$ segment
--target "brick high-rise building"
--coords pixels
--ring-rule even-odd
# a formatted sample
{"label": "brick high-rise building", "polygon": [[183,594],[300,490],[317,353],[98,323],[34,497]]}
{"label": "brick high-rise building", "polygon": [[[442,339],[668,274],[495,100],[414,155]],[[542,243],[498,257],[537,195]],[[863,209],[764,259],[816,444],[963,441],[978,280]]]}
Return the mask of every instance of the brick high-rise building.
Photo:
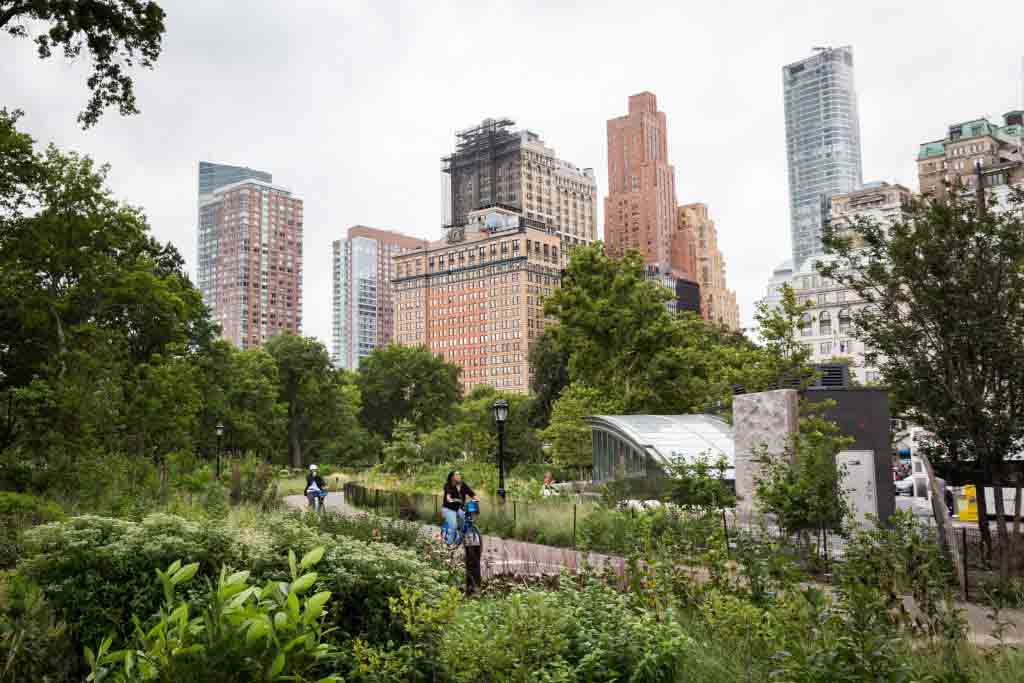
{"label": "brick high-rise building", "polygon": [[735,292],[727,288],[724,256],[717,244],[717,231],[714,221],[710,219],[707,206],[701,202],[678,206],[677,224],[679,233],[690,233],[688,241],[695,246],[696,273],[701,295],[701,314],[704,319],[722,325],[731,330],[740,331],[739,309]]}
{"label": "brick high-rise building", "polygon": [[629,97],[627,115],[607,121],[609,195],[605,200],[605,221],[604,240],[607,253],[614,258],[620,258],[633,249],[641,254],[651,276],[674,289],[676,279],[695,281],[695,250],[689,234],[676,230],[677,214],[674,167],[668,163],[666,115],[658,110],[655,95],[648,91]]}
{"label": "brick high-rise building", "polygon": [[354,370],[358,368],[359,362],[376,348],[391,343],[393,331],[392,257],[424,246],[425,240],[390,231],[355,225],[348,230],[346,238],[333,241],[333,264],[332,339],[331,358],[335,366]]}
{"label": "brick high-rise building", "polygon": [[213,320],[221,326],[223,337],[243,349],[258,346],[274,335],[286,331],[299,334],[301,330],[303,202],[286,189],[270,184],[270,174],[249,169],[200,162],[199,180],[198,255],[197,281],[205,303],[210,309]]}
{"label": "brick high-rise building", "polygon": [[559,235],[563,253],[577,245],[589,243],[597,239],[597,182],[592,168],[580,169],[570,162],[563,160],[534,133],[528,130],[513,130],[514,122],[509,119],[485,119],[480,125],[458,132],[455,152],[442,159],[443,206],[443,225],[448,226],[465,224],[470,213],[495,206],[519,212],[525,217],[553,229]]}
{"label": "brick high-rise building", "polygon": [[543,301],[560,285],[560,236],[550,227],[510,209],[496,207],[468,213],[466,225],[450,227],[447,238],[431,243],[420,249],[394,256],[394,342],[406,345],[425,345],[432,352],[462,367],[462,385],[467,392],[480,385],[489,385],[513,393],[528,393],[530,384],[529,348],[548,322],[543,313]]}

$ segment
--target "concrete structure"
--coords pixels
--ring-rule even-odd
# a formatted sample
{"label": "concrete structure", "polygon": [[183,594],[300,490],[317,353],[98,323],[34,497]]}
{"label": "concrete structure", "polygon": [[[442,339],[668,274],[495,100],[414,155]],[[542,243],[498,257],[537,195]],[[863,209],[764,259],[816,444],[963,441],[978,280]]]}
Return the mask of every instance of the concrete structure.
{"label": "concrete structure", "polygon": [[303,202],[286,189],[249,175],[270,176],[238,167],[225,167],[204,163],[200,164],[198,238],[198,267],[197,280],[205,304],[210,308],[212,320],[221,326],[223,337],[243,349],[261,345],[270,337],[282,332],[300,333],[302,313],[302,268]]}
{"label": "concrete structure", "polygon": [[767,286],[765,296],[761,299],[759,303],[763,303],[769,310],[773,310],[778,306],[782,296],[782,290],[784,285],[788,284],[792,285],[794,270],[792,261],[787,260],[775,268]]}
{"label": "concrete structure", "polygon": [[1024,111],[1017,110],[1005,114],[1001,125],[982,118],[950,125],[945,138],[921,144],[917,158],[920,191],[941,198],[947,195],[947,187],[962,183],[969,191],[975,188],[975,167],[980,164],[986,189],[1004,203],[1009,195],[1009,186],[1024,184],[1024,157],[1021,152],[1024,138]]}
{"label": "concrete structure", "polygon": [[788,453],[792,437],[798,429],[798,392],[790,389],[771,391],[733,396],[733,424],[735,463],[735,485],[739,509],[749,511],[756,509],[755,495],[757,478],[761,476],[761,466],[754,461],[763,452],[775,457]]}
{"label": "concrete structure", "polygon": [[677,233],[691,233],[687,238],[678,240],[694,245],[695,251],[695,271],[699,285],[701,301],[701,314],[704,319],[718,324],[735,331],[740,330],[740,314],[735,292],[727,288],[726,279],[725,259],[717,243],[717,231],[714,221],[709,218],[707,206],[701,202],[678,206],[677,223]]}
{"label": "concrete structure", "polygon": [[533,132],[526,130],[513,130],[514,122],[509,119],[485,119],[480,125],[458,132],[456,151],[442,159],[442,213],[444,226],[465,225],[470,213],[493,206],[500,206],[514,211],[553,230],[559,235],[562,253],[567,253],[575,246],[597,240],[597,183],[593,168],[581,169],[562,159]]}
{"label": "concrete structure", "polygon": [[529,348],[548,323],[543,313],[543,302],[560,284],[561,238],[551,227],[508,209],[496,207],[468,213],[467,225],[450,227],[447,237],[410,252],[394,256],[393,294],[395,302],[394,342],[404,345],[426,345],[431,351],[462,367],[462,384],[466,391],[483,384],[509,392],[528,393],[531,373],[528,362]]}
{"label": "concrete structure", "polygon": [[822,227],[828,215],[827,198],[858,189],[862,182],[862,173],[859,122],[854,76],[852,47],[836,48],[816,48],[816,55],[783,67],[790,205],[791,243],[794,264],[798,266],[811,256],[822,252],[821,237]]}
{"label": "concrete structure", "polygon": [[605,201],[605,225],[604,236],[606,251],[613,258],[620,258],[633,249],[642,255],[651,279],[657,279],[675,291],[675,280],[682,279],[696,282],[696,250],[690,232],[677,232],[677,210],[674,169],[668,162],[667,147],[667,123],[665,113],[658,111],[654,93],[644,92],[629,97],[628,115],[607,121],[609,194]]}
{"label": "concrete structure", "polygon": [[335,366],[353,370],[358,369],[359,362],[376,348],[391,343],[393,337],[392,256],[423,247],[426,241],[396,232],[361,226],[352,226],[347,232],[346,238],[333,241],[332,284],[332,336],[331,359]]}

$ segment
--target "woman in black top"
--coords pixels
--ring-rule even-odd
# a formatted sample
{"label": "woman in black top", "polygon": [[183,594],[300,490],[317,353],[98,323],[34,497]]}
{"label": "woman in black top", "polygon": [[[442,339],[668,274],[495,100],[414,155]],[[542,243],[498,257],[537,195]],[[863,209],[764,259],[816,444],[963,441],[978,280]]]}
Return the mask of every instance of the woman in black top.
{"label": "woman in black top", "polygon": [[452,470],[448,475],[443,494],[443,511],[445,522],[445,528],[452,531],[461,527],[465,516],[463,508],[466,499],[476,500],[476,494],[469,486],[462,482],[461,473]]}

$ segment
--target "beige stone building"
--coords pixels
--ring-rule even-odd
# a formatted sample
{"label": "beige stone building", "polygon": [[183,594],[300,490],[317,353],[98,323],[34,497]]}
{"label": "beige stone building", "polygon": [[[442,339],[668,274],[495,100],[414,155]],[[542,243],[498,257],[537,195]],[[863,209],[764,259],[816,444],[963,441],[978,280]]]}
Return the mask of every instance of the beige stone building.
{"label": "beige stone building", "polygon": [[[819,255],[806,259],[792,276],[790,281],[799,302],[812,305],[798,329],[801,341],[811,351],[811,363],[824,363],[836,358],[849,358],[851,375],[862,384],[873,384],[881,381],[876,362],[872,362],[870,349],[854,335],[853,321],[854,313],[865,305],[855,292],[841,284],[818,274],[816,263],[828,261],[830,257]],[[833,196],[831,200],[830,223],[841,230],[844,225],[862,218],[869,218],[884,226],[890,225],[901,217],[903,208],[912,198],[911,190],[901,185],[882,182],[866,183],[863,189]]]}
{"label": "beige stone building", "polygon": [[489,385],[506,392],[528,393],[530,384],[529,349],[548,323],[543,312],[544,300],[560,285],[561,236],[548,225],[507,208],[495,207],[468,213],[465,225],[450,227],[446,238],[393,257],[394,342],[405,345],[425,345],[433,352],[462,367],[462,385],[467,392],[480,385]]}
{"label": "beige stone building", "polygon": [[707,206],[701,202],[678,206],[677,225],[678,231],[689,233],[688,237],[682,241],[695,245],[695,274],[700,287],[701,307],[701,314],[704,319],[724,326],[737,332],[740,328],[740,316],[735,291],[727,289],[725,259],[717,243],[717,230],[714,222],[709,216]]}
{"label": "beige stone building", "polygon": [[950,125],[945,138],[921,144],[917,157],[920,191],[938,197],[945,196],[947,183],[951,185],[961,181],[969,190],[975,187],[975,167],[980,164],[985,187],[1003,202],[1009,195],[1008,187],[1024,183],[1024,157],[1021,152],[1024,138],[1024,111],[1012,111],[1004,115],[1002,125],[991,122],[984,118]]}

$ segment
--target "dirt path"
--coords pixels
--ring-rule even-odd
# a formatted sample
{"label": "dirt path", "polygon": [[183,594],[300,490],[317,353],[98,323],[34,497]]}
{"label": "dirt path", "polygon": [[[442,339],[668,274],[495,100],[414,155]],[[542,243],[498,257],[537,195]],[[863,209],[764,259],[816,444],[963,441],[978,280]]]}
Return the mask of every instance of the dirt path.
{"label": "dirt path", "polygon": [[[485,578],[504,573],[539,575],[557,575],[563,570],[574,572],[587,565],[596,569],[612,569],[621,575],[626,567],[624,558],[616,556],[582,552],[570,549],[542,545],[491,536],[483,536],[483,548],[482,572]],[[970,640],[980,646],[993,646],[998,643],[992,636],[993,624],[989,616],[991,612],[988,608],[972,603],[958,603],[968,623]],[[1010,625],[1005,634],[1003,643],[1015,645],[1024,645],[1024,609],[1008,609],[1001,612],[1001,619]],[[364,513],[345,503],[342,492],[333,492],[327,498],[327,508],[345,515]],[[304,495],[285,496],[285,503],[294,508],[303,509],[308,506]],[[422,525],[420,533],[426,537],[439,537],[440,527],[432,525]],[[907,608],[914,608],[911,600]]]}

